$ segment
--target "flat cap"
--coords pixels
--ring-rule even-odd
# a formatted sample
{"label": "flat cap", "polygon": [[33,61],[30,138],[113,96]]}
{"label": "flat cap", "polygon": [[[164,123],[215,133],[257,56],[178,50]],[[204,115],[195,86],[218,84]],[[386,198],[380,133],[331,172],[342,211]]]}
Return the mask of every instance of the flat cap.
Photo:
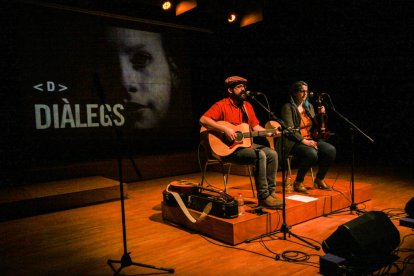
{"label": "flat cap", "polygon": [[224,82],[226,88],[234,86],[241,83],[246,83],[248,82],[247,79],[244,78],[239,76],[230,76],[225,80],[225,84]]}

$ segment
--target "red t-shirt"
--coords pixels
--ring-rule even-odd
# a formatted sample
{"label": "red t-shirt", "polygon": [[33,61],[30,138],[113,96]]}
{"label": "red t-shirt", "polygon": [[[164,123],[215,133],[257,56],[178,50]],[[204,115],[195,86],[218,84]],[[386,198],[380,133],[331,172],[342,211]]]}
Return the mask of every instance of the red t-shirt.
{"label": "red t-shirt", "polygon": [[[202,115],[212,119],[216,121],[225,121],[237,126],[243,122],[243,112],[241,108],[235,105],[233,101],[228,97],[217,102],[207,111]],[[244,100],[244,105],[247,115],[248,119],[248,123],[252,128],[260,123],[256,116],[252,105],[248,102]]]}

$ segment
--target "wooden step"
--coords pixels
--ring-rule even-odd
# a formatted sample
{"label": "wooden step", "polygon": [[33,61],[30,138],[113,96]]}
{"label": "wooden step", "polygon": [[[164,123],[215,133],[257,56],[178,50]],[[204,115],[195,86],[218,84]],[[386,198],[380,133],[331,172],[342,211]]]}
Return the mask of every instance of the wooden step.
{"label": "wooden step", "polygon": [[[205,220],[199,223],[191,223],[185,216],[180,208],[175,206],[169,206],[162,202],[162,214],[164,219],[173,223],[199,232],[228,244],[235,245],[281,228],[283,221],[283,217],[282,210],[263,209],[264,213],[259,215],[252,212],[257,206],[257,199],[251,198],[246,198],[246,213],[235,218],[226,219],[208,215]],[[286,224],[289,226],[295,225],[335,211],[350,207],[351,195],[349,185],[349,181],[337,180],[332,191],[327,191],[315,189],[310,189],[307,195],[292,193],[286,194]],[[359,203],[367,201],[371,199],[371,184],[360,182],[355,183],[355,192],[354,197],[355,203]],[[241,192],[245,195],[252,194],[247,185],[246,187],[233,187],[229,189],[228,193],[234,196]],[[191,213],[198,217],[201,213],[194,210],[190,210]],[[327,183],[332,183],[335,181],[327,179]],[[306,203],[306,199],[311,200]]]}
{"label": "wooden step", "polygon": [[[3,188],[0,193],[0,221],[30,216],[72,208],[103,202],[120,199],[120,184],[118,181],[99,176],[89,176],[91,177],[76,178],[57,181],[47,182],[24,186]],[[123,187],[125,198],[127,195],[127,186],[124,182]]]}

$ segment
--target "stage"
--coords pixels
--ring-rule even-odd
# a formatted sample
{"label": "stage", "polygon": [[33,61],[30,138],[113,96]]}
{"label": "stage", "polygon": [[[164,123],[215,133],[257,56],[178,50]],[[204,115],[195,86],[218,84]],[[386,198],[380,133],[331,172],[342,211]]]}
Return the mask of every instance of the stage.
{"label": "stage", "polygon": [[[199,226],[203,232],[189,228],[194,226],[179,225],[163,218],[165,210],[161,203],[163,199],[163,192],[169,183],[178,179],[188,179],[196,183],[200,178],[200,173],[192,173],[128,183],[128,196],[125,203],[128,249],[133,261],[148,264],[175,269],[177,275],[231,275],[242,271],[242,275],[317,275],[319,271],[319,259],[324,252],[307,246],[294,237],[287,235],[286,240],[281,233],[248,243],[242,241],[268,231],[277,230],[281,222],[281,211],[271,211],[263,219],[245,215],[232,220],[218,219],[210,216]],[[3,275],[45,275],[49,274],[66,275],[114,275],[107,263],[108,259],[117,260],[123,255],[122,222],[119,200],[115,199],[85,206],[1,221],[0,255],[4,266]],[[348,206],[346,198],[350,199],[349,166],[341,166],[335,165],[330,171],[327,182],[334,185],[334,189],[344,191],[346,195],[341,198],[339,193],[310,190],[310,196],[319,198],[317,202],[305,203],[288,199],[287,219],[293,233],[302,237],[313,239],[318,245],[331,236],[338,227],[359,217],[347,211],[339,214],[323,216],[323,211],[343,205]],[[369,200],[357,206],[367,211],[374,210],[383,210],[392,217],[393,213],[387,210],[401,210],[412,197],[414,190],[412,179],[409,173],[401,170],[396,171],[385,168],[357,167],[355,173],[357,192],[355,201],[360,202],[369,197]],[[229,193],[236,195],[240,190],[247,199],[249,206],[254,205],[248,176],[230,175]],[[403,248],[413,248],[412,228],[400,226],[398,218],[392,220],[400,232]],[[281,255],[293,251],[309,255],[308,261],[290,262],[275,259],[276,254]],[[52,185],[54,189],[35,194],[47,196],[60,191],[79,196],[71,188]],[[222,188],[222,174],[209,171],[208,182]],[[149,269],[130,267],[123,273],[134,275],[155,273]],[[410,257],[411,252],[399,251],[400,261]],[[413,275],[413,267],[409,264],[402,275]],[[113,186],[108,195],[113,194],[118,182],[102,181]],[[89,203],[93,192],[83,193]],[[366,192],[360,190],[366,183],[369,188]],[[327,196],[324,210],[322,195]],[[79,181],[78,190],[83,187]],[[104,187],[97,183],[94,187]],[[238,245],[228,245],[241,241]],[[53,201],[54,206],[60,201]],[[335,193],[339,198],[332,197]],[[36,191],[30,191],[34,196]],[[208,227],[213,228],[208,233]],[[272,221],[265,221],[269,217]],[[44,262],[38,260],[49,260]]]}
{"label": "stage", "polygon": [[[163,219],[186,228],[198,231],[208,236],[231,245],[235,245],[255,238],[259,236],[276,230],[280,230],[283,222],[282,210],[274,210],[263,208],[263,214],[256,214],[255,210],[257,206],[257,199],[252,197],[252,192],[250,188],[250,183],[243,185],[230,187],[227,193],[235,197],[241,192],[245,198],[245,206],[246,212],[236,218],[220,218],[209,214],[204,220],[199,223],[192,223],[178,206],[170,206],[163,202],[161,203]],[[349,181],[329,179],[325,180],[334,189],[331,191],[319,190],[311,187],[312,180],[306,177],[304,185],[310,188],[307,195],[296,193],[286,193],[286,225],[291,226],[322,216],[327,215],[332,212],[343,209],[350,209],[351,201],[351,185]],[[354,203],[361,203],[371,199],[371,184],[362,182],[355,182]],[[189,209],[190,213],[196,217],[200,215],[200,212]],[[278,183],[277,188],[278,195],[282,197],[280,181]]]}

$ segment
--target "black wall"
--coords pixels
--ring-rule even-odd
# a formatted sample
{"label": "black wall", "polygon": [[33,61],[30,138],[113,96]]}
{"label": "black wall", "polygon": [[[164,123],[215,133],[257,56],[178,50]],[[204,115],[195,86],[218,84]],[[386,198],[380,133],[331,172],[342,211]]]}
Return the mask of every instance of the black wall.
{"label": "black wall", "polygon": [[[228,75],[239,74],[249,78],[249,90],[265,92],[275,114],[279,114],[280,106],[285,102],[288,89],[293,81],[304,80],[310,85],[310,91],[329,93],[337,111],[372,139],[373,143],[357,130],[351,131],[348,123],[332,112],[328,111],[329,119],[328,127],[336,134],[332,140],[338,147],[338,161],[350,162],[352,154],[351,138],[354,136],[356,166],[360,163],[398,166],[407,169],[413,166],[412,126],[410,95],[414,89],[413,66],[414,59],[412,51],[414,39],[410,29],[414,22],[410,13],[414,5],[408,1],[276,1],[265,10],[263,22],[243,28],[222,29],[195,46],[196,49],[204,48],[206,55],[194,59],[194,66],[202,71],[193,77],[195,91],[201,92],[201,100],[198,104],[199,110],[204,110],[215,100],[223,95],[222,82]],[[265,114],[261,114],[263,124],[267,119]],[[203,64],[202,59],[209,61]]]}
{"label": "black wall", "polygon": [[[191,93],[193,110],[191,127],[186,131],[180,130],[179,135],[187,137],[184,144],[177,143],[177,151],[195,151],[197,146],[198,118],[212,104],[225,95],[223,80],[230,75],[241,75],[249,79],[249,89],[263,92],[267,97],[272,111],[278,116],[280,107],[285,102],[288,89],[294,81],[303,80],[309,83],[311,91],[329,93],[337,111],[376,142],[371,142],[357,130],[351,132],[349,124],[329,110],[329,129],[336,134],[331,140],[338,147],[338,162],[349,163],[354,152],[356,164],[391,165],[409,169],[413,167],[412,126],[410,95],[414,88],[413,69],[414,57],[412,51],[414,39],[410,29],[414,22],[411,14],[413,5],[410,1],[294,1],[282,0],[266,2],[264,21],[241,29],[237,26],[215,25],[212,33],[185,30],[187,42],[185,49],[176,49],[189,52]],[[3,60],[2,75],[2,116],[6,133],[19,129],[19,135],[24,135],[25,131],[18,123],[20,115],[14,111],[18,109],[19,77],[16,73],[20,62],[31,62],[16,57],[15,32],[25,31],[15,27],[17,17],[15,7],[11,7],[13,13],[2,15],[2,33],[6,42],[6,49],[2,51]],[[19,150],[20,156],[13,156],[13,163],[5,153],[9,149],[20,145],[15,142],[21,138],[11,135],[2,135],[2,170],[25,170],[20,165],[30,166],[44,160],[31,159]],[[267,113],[255,103],[258,115],[264,125],[267,119]],[[52,165],[63,161],[57,158],[45,164]],[[157,154],[167,151],[165,144],[160,152],[153,152]],[[174,144],[167,148],[174,151]],[[51,8],[44,12],[56,12]],[[354,136],[354,151],[351,142]],[[111,149],[109,155],[115,156]],[[97,20],[102,20],[98,17],[92,16]],[[100,157],[88,156],[93,159]]]}

